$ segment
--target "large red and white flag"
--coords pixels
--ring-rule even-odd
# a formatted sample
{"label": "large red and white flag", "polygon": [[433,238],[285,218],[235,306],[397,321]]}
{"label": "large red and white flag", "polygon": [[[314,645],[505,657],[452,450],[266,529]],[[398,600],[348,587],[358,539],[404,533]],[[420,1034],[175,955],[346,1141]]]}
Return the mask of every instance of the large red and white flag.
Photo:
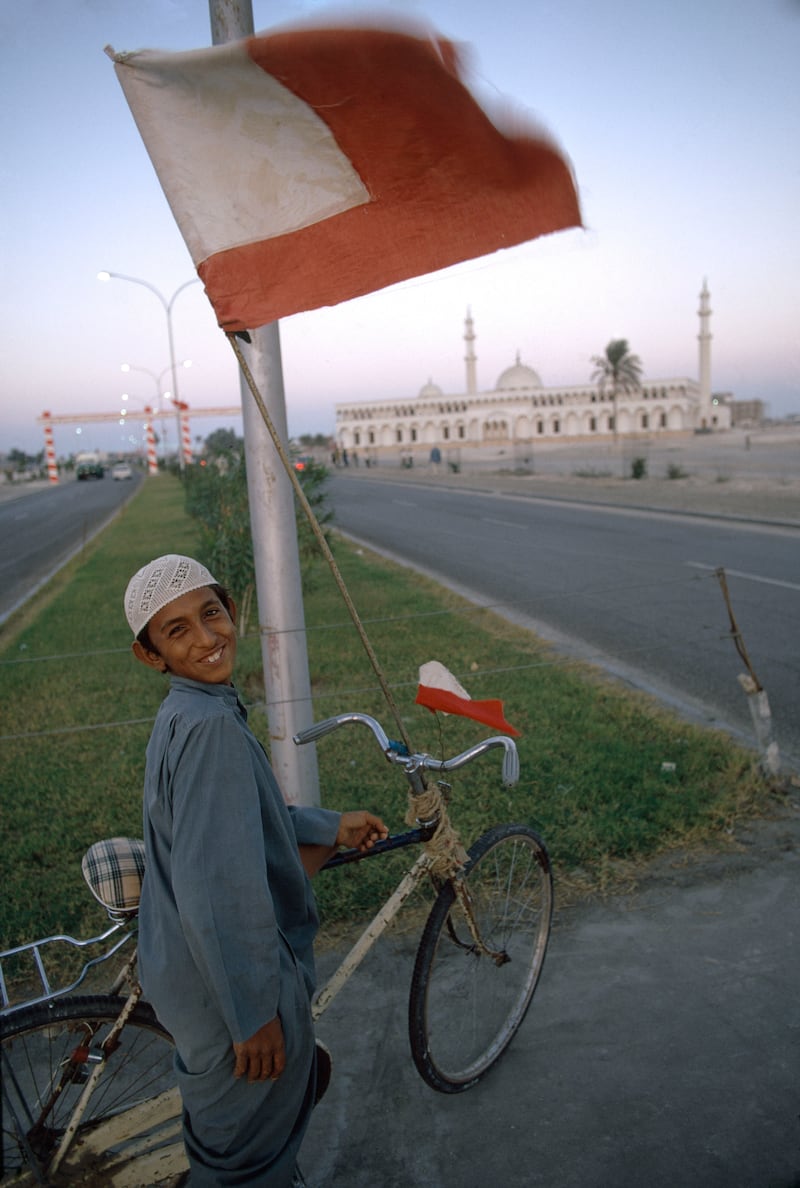
{"label": "large red and white flag", "polygon": [[253,328],[297,312],[344,301],[387,285],[581,223],[572,169],[547,136],[531,127],[508,134],[496,127],[462,82],[455,46],[440,38],[378,28],[319,28],[308,25],[196,51],[109,53],[154,167],[222,327],[228,331]]}

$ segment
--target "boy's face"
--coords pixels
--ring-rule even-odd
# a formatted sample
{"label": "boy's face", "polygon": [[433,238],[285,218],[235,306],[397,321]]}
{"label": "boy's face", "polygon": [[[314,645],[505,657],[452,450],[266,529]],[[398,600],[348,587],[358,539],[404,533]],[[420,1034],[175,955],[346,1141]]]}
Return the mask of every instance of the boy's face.
{"label": "boy's face", "polygon": [[147,649],[138,640],[133,643],[134,654],[142,662],[158,670],[206,683],[231,684],[236,652],[235,606],[231,603],[232,617],[215,592],[208,586],[188,593],[169,603],[151,619],[148,625],[148,633],[153,650]]}

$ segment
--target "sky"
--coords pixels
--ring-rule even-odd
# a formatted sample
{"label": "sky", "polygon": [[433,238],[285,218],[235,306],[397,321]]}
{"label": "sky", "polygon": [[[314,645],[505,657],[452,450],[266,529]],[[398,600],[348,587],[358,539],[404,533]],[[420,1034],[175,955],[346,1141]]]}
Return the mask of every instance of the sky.
{"label": "sky", "polygon": [[[609,0],[400,0],[387,5],[351,3],[347,11],[421,19],[468,50],[471,86],[480,100],[509,106],[544,125],[573,164],[585,225],[348,302],[291,317],[279,324],[290,435],[333,432],[336,401],[414,398],[429,378],[451,395],[465,391],[464,320],[468,306],[475,321],[478,389],[489,390],[518,354],[549,386],[589,383],[592,359],[613,338],[627,338],[649,378],[698,377],[698,297],[705,278],[711,294],[712,387],[741,399],[763,399],[774,418],[800,412],[800,92],[800,0],[670,0],[665,4]],[[169,386],[166,321],[162,305],[144,285],[95,279],[102,269],[147,281],[167,299],[195,273],[103,47],[183,50],[210,44],[208,0],[0,0],[0,262],[3,345],[0,354],[0,451],[42,449],[41,414],[117,413],[124,392],[139,410]],[[195,410],[239,407],[236,362],[199,283],[177,296],[173,310],[176,357],[192,364],[180,373],[180,396]],[[110,422],[56,427],[57,454],[88,448],[124,451],[143,429]],[[252,0],[256,30],[343,11],[312,0]],[[195,438],[242,422],[228,414],[192,417]]]}

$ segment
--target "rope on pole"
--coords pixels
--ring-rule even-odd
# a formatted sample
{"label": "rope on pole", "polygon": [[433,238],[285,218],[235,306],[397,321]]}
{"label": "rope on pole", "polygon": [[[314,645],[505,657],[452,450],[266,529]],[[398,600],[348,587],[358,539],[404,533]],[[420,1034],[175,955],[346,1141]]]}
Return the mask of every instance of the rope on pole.
{"label": "rope on pole", "polygon": [[295,494],[326,560],[377,678],[382,692],[400,733],[400,737],[409,751],[413,750],[406,728],[385,676],[354,604],[316,516],[307,498],[286,450],[270,416],[235,334],[225,334],[231,345],[245,380],[256,404],[282,464],[292,484]]}
{"label": "rope on pole", "polygon": [[720,585],[728,614],[730,625],[730,636],[739,655],[746,667],[754,690],[759,692],[763,688],[754,670],[745,646],[743,637],[733,611],[725,570],[722,566],[715,570],[715,575]]}
{"label": "rope on pole", "polygon": [[745,646],[743,637],[735,617],[733,609],[724,568],[714,570],[722,591],[730,622],[730,634],[739,655],[747,669],[746,673],[739,674],[738,680],[747,697],[757,742],[761,752],[760,766],[763,775],[771,780],[780,774],[780,756],[778,743],[774,735],[772,715],[767,693],[756,675]]}

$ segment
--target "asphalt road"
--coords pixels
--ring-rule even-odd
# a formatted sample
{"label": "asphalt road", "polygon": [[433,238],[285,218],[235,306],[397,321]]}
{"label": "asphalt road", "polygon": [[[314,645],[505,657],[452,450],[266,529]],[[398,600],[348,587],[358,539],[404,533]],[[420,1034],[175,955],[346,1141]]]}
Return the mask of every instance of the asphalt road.
{"label": "asphalt road", "polygon": [[99,531],[133,493],[141,480],[138,475],[129,481],[115,481],[107,474],[104,479],[88,481],[64,480],[57,485],[30,490],[20,487],[0,489],[0,624]]}
{"label": "asphalt road", "polygon": [[723,595],[714,570],[725,567],[734,613],[752,665],[768,695],[783,761],[800,769],[800,530],[793,527],[539,499],[345,476],[339,472],[329,486],[338,528],[534,629],[567,652],[595,662],[706,725],[718,726],[754,742],[750,707],[737,679],[745,667],[735,650]]}

